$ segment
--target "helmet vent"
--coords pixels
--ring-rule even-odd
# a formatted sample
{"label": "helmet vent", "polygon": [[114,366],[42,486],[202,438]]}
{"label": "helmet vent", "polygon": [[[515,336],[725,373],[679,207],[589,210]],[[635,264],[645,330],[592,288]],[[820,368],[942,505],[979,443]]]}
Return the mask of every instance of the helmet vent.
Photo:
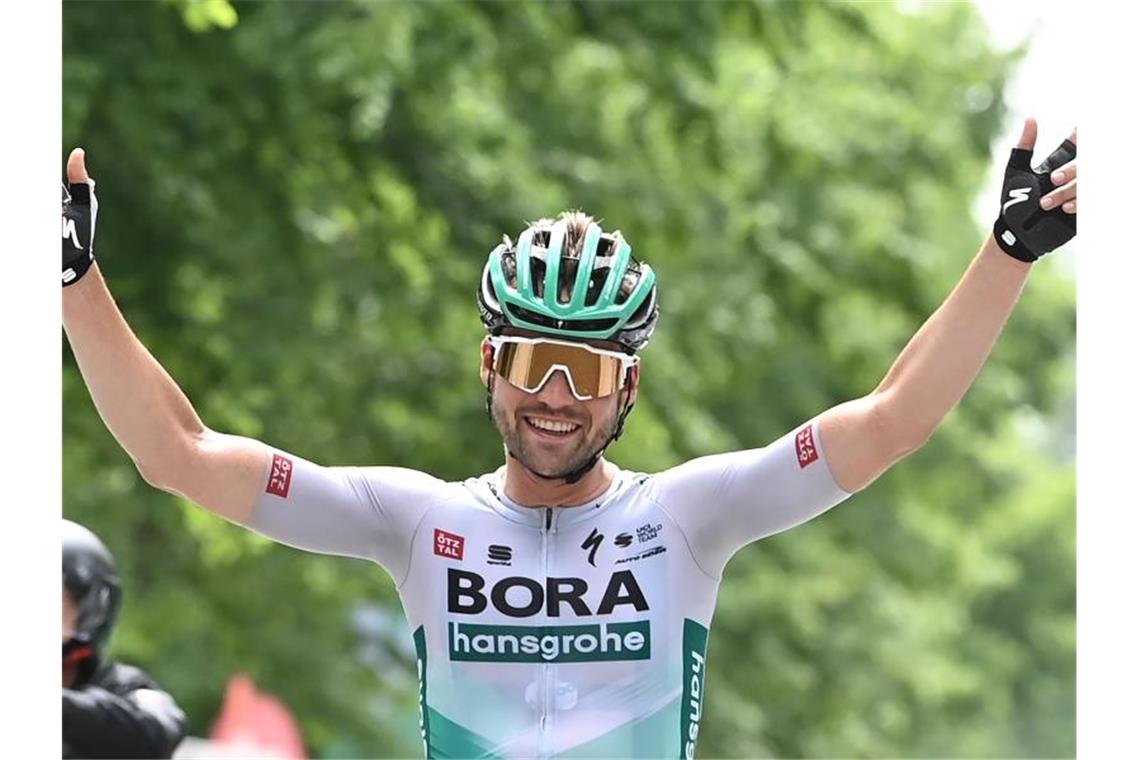
{"label": "helmet vent", "polygon": [[532,256],[530,259],[531,273],[531,286],[537,298],[544,298],[545,281],[546,262],[536,257]]}
{"label": "helmet vent", "polygon": [[561,262],[560,281],[558,299],[559,303],[564,304],[569,304],[571,300],[572,290],[578,271],[580,260],[576,258],[563,257]]}
{"label": "helmet vent", "polygon": [[511,250],[502,255],[502,265],[504,274],[507,281],[512,287],[517,287],[517,262],[515,253]]}
{"label": "helmet vent", "polygon": [[625,303],[636,288],[641,278],[641,272],[639,264],[632,259],[623,277],[614,302],[620,305]]}
{"label": "helmet vent", "polygon": [[595,269],[591,274],[585,301],[586,306],[595,306],[610,272],[608,268],[605,269]]}

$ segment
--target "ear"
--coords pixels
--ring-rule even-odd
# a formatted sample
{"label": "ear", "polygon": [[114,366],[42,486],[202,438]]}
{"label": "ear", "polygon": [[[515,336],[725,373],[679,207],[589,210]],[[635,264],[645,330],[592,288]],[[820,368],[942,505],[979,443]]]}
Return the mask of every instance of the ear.
{"label": "ear", "polygon": [[494,351],[489,341],[485,337],[481,344],[481,359],[480,376],[483,386],[486,387],[490,384]]}
{"label": "ear", "polygon": [[637,398],[641,364],[637,364],[629,369],[630,375],[628,389],[628,398],[627,405],[631,405],[635,403]]}

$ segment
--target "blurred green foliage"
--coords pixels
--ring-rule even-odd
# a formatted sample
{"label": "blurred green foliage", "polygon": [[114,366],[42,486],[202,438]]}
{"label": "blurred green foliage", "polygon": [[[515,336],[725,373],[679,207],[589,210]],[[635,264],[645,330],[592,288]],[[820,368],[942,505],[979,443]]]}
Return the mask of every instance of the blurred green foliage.
{"label": "blurred green foliage", "polygon": [[[968,4],[931,4],[905,11],[888,4],[728,3],[202,3],[186,2],[64,4],[64,150],[82,144],[101,197],[99,260],[126,317],[214,428],[256,437],[324,464],[402,464],[454,480],[498,466],[502,446],[482,411],[474,285],[488,249],[528,220],[578,206],[619,227],[660,273],[663,317],[645,361],[641,399],[613,459],[629,469],[658,470],[703,453],[762,445],[833,404],[871,391],[908,338],[948,292],[983,238],[970,213],[1004,114],[1001,93],[1014,60],[989,48],[981,18]],[[1075,752],[1073,283],[1047,260],[1037,270],[994,356],[960,407],[926,447],[828,516],[744,550],[728,567],[712,635],[702,756],[1072,756]],[[208,732],[227,675],[245,670],[297,712],[309,747],[320,756],[402,756],[419,754],[413,662],[399,635],[362,634],[353,617],[366,602],[401,617],[390,580],[369,563],[303,554],[262,540],[145,485],[99,420],[64,347],[65,514],[97,529],[119,557],[127,597],[114,651],[151,671],[187,708],[195,733]]]}

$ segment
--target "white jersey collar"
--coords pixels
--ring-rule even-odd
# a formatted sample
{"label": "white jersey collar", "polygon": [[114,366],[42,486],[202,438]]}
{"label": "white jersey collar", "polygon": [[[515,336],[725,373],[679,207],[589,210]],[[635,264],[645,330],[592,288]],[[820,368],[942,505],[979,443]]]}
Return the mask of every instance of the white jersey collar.
{"label": "white jersey collar", "polygon": [[595,517],[609,505],[630,480],[625,471],[619,469],[606,491],[597,497],[583,504],[574,506],[558,506],[550,508],[539,506],[523,506],[507,497],[502,485],[505,474],[505,466],[468,481],[468,487],[477,494],[486,505],[510,521],[541,528],[546,524],[547,512],[551,511],[550,524],[552,528],[561,525],[572,525]]}

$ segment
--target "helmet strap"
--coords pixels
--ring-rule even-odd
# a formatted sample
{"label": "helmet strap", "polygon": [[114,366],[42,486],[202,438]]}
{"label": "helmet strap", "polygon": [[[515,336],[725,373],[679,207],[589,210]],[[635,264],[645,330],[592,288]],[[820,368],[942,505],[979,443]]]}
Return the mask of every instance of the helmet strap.
{"label": "helmet strap", "polygon": [[99,663],[98,655],[85,636],[70,638],[63,646],[63,655],[62,659],[64,667],[74,668],[75,676],[75,684],[82,684],[89,680],[96,670]]}
{"label": "helmet strap", "polygon": [[489,420],[494,422],[494,419],[492,409],[492,402],[493,372],[489,372],[486,386],[485,407],[485,411]]}

